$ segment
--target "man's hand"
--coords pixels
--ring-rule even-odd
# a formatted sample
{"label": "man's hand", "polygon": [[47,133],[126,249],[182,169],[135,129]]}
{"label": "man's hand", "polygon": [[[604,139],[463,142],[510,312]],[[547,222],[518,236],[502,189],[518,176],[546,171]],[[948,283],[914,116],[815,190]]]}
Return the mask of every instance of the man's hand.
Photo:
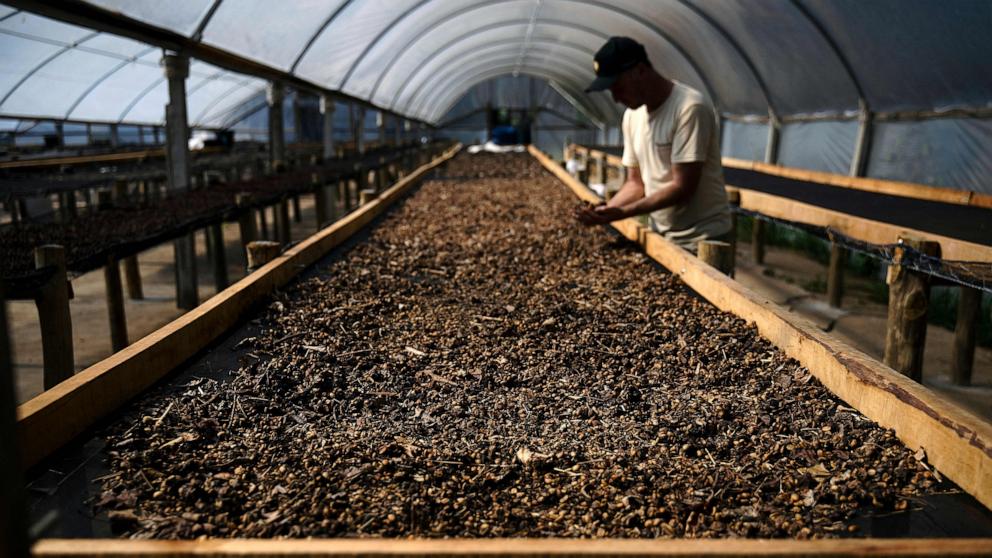
{"label": "man's hand", "polygon": [[605,224],[625,218],[627,215],[622,209],[615,207],[609,207],[603,202],[596,206],[584,205],[577,208],[574,215],[577,220],[584,225],[589,226]]}

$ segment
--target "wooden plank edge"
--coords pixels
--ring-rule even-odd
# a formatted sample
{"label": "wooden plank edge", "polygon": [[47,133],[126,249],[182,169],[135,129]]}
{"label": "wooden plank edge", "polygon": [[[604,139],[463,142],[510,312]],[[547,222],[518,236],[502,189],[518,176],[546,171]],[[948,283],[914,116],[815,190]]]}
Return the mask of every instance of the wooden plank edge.
{"label": "wooden plank edge", "polygon": [[[703,263],[689,253],[631,219],[614,223],[615,228],[628,238],[641,244],[649,256],[677,275],[692,289],[720,309],[734,314],[756,325],[762,336],[807,368],[828,389],[846,403],[883,427],[892,428],[905,445],[912,449],[925,448],[928,463],[992,510],[992,425],[856,349],[824,333],[808,321],[791,313]],[[532,148],[531,153],[549,170],[583,199],[592,201],[599,198],[538,150]]]}
{"label": "wooden plank edge", "polygon": [[740,207],[772,217],[818,226],[829,227],[854,238],[877,244],[889,244],[896,243],[899,236],[913,236],[941,243],[942,258],[949,260],[980,262],[992,262],[992,246],[987,246],[937,234],[864,218],[775,195],[730,185],[727,191],[738,191],[740,195]]}
{"label": "wooden plank edge", "polygon": [[33,466],[160,379],[204,348],[238,322],[251,305],[291,279],[334,247],[340,244],[379,215],[429,171],[453,157],[462,146],[457,144],[391,187],[376,201],[358,209],[300,243],[269,263],[209,299],[199,306],[139,340],[125,349],[96,363],[18,407],[18,427],[23,469]]}
{"label": "wooden plank edge", "polygon": [[391,558],[466,557],[470,556],[498,558],[531,558],[541,556],[566,557],[604,557],[611,556],[740,558],[748,556],[869,557],[909,556],[918,558],[936,557],[992,556],[992,539],[886,539],[772,540],[728,539],[707,540],[557,539],[319,539],[297,540],[237,539],[176,540],[164,541],[101,539],[44,539],[35,544],[32,555],[40,558],[141,557],[192,556],[217,558],[240,557],[270,558],[296,556],[339,558],[348,557]]}
{"label": "wooden plank edge", "polygon": [[843,188],[936,202],[985,208],[992,208],[992,195],[965,190],[883,179],[859,177],[764,163],[765,162],[745,160],[729,157],[722,157],[723,166],[736,169],[757,171],[766,174]]}

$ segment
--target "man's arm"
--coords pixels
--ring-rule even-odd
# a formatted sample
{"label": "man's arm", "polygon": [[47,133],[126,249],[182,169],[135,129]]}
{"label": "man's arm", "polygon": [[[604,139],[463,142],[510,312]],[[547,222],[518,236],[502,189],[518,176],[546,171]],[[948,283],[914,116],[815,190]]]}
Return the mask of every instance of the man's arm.
{"label": "man's arm", "polygon": [[[639,171],[635,174],[639,188],[639,196],[635,197],[636,189],[629,173],[627,182],[609,204],[580,212],[577,216],[584,225],[603,224],[637,215],[645,214],[668,207],[685,203],[696,193],[702,173],[704,162],[673,163],[673,179],[671,183],[648,196],[644,197],[644,186]],[[629,193],[630,199],[619,199],[621,195]]]}
{"label": "man's arm", "polygon": [[606,205],[608,207],[622,207],[635,201],[644,198],[645,189],[639,167],[626,167],[627,172],[627,176],[626,180],[617,192]]}

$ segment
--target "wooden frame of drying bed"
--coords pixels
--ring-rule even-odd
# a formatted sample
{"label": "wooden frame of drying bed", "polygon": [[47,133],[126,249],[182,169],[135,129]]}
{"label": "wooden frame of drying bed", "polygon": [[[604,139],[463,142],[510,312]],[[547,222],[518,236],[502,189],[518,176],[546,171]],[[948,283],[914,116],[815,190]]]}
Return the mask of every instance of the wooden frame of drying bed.
{"label": "wooden frame of drying bed", "polygon": [[[270,557],[297,556],[395,558],[457,557],[478,556],[524,558],[540,556],[629,556],[727,556],[992,556],[992,539],[904,540],[853,539],[804,541],[784,540],[630,540],[506,539],[408,540],[389,539],[287,540],[246,539],[175,541],[45,539],[34,544],[33,555],[51,558],[200,556],[205,557]],[[992,439],[988,425],[972,425],[975,419],[934,398],[923,388],[902,379],[861,354],[823,338],[811,325],[799,323],[687,253],[629,221],[617,224],[618,231],[642,244],[646,251],[718,307],[757,322],[763,335],[803,363],[842,397],[882,424],[908,414],[922,435],[899,434],[913,446],[924,440],[930,448],[961,454],[936,456],[931,461],[988,505],[989,486],[975,488],[975,483],[987,482],[990,470],[987,440]],[[291,279],[295,274],[366,225],[408,190],[427,170],[455,155],[456,147],[408,177],[360,210],[295,247],[197,309],[115,356],[76,376],[81,380],[21,409],[20,433],[40,435],[52,427],[61,441],[24,440],[29,463],[35,463],[80,431],[81,427],[56,422],[61,412],[93,421],[95,414],[85,406],[95,404],[108,413],[189,357],[168,354],[168,349],[194,341],[202,347],[207,342],[196,337],[211,331],[213,337],[235,324],[252,303]],[[594,195],[533,147],[531,154],[583,199],[595,199]],[[864,397],[849,393],[854,388],[865,392]],[[156,366],[158,371],[150,375],[147,366]],[[971,447],[964,443],[970,433]]]}

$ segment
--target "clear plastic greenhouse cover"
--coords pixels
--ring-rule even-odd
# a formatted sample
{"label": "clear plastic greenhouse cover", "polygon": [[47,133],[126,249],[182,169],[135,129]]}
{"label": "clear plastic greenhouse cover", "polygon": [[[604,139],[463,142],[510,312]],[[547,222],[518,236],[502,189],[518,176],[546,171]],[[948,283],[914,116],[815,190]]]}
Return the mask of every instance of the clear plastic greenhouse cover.
{"label": "clear plastic greenhouse cover", "polygon": [[[615,125],[620,111],[605,94],[585,95],[583,88],[592,77],[591,55],[611,35],[629,35],[645,44],[652,62],[663,73],[706,92],[724,116],[765,118],[766,123],[739,124],[723,145],[734,153],[753,153],[762,133],[742,133],[742,126],[767,127],[767,121],[784,122],[782,155],[792,164],[805,164],[841,172],[851,154],[859,109],[890,120],[870,161],[891,174],[891,165],[878,153],[890,153],[917,124],[953,115],[965,124],[928,125],[925,137],[961,147],[978,158],[956,156],[967,167],[954,174],[959,183],[943,185],[988,191],[992,139],[987,122],[992,104],[992,3],[987,0],[410,0],[183,0],[90,0],[89,4],[288,73],[315,85],[367,100],[379,107],[433,123],[444,121],[449,110],[472,87],[502,74],[533,76],[546,80],[602,129]],[[0,80],[0,114],[108,121],[161,122],[165,95],[157,48],[0,6],[0,51],[4,59]],[[196,62],[190,81],[190,117],[194,125],[224,126],[232,108],[257,94],[264,83]],[[813,120],[833,120],[833,125],[798,125]],[[969,126],[968,119],[986,120]],[[736,145],[735,137],[751,143]]]}

